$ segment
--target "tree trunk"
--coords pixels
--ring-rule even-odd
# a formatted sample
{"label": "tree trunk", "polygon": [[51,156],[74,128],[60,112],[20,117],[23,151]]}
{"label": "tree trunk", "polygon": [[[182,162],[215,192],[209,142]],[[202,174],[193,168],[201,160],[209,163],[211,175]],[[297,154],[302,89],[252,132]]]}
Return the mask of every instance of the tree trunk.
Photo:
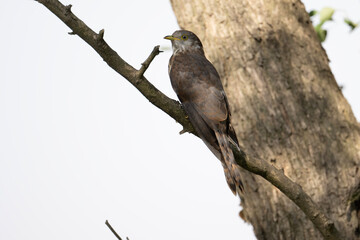
{"label": "tree trunk", "polygon": [[[349,239],[359,239],[359,196],[360,128],[349,105],[343,96],[329,68],[327,56],[316,36],[308,15],[302,3],[296,0],[243,1],[195,0],[171,0],[180,27],[195,32],[202,40],[207,57],[212,61],[221,76],[232,109],[232,121],[241,145],[248,154],[257,156],[272,163],[294,181],[300,184],[303,188],[323,209],[334,221],[337,228]],[[243,170],[245,193],[241,200],[243,208],[242,216],[253,225],[257,239],[322,239],[320,234],[296,205],[274,187],[260,177],[253,175]]]}

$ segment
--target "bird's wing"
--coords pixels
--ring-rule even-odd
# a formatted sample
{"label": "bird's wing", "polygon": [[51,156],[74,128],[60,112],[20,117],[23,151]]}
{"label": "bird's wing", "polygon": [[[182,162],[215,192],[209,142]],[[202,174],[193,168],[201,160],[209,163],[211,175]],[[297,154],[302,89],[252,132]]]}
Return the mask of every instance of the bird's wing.
{"label": "bird's wing", "polygon": [[222,156],[221,151],[217,141],[217,139],[214,132],[212,128],[209,127],[209,126],[201,115],[196,108],[193,103],[189,102],[184,102],[182,105],[189,118],[189,119],[199,136],[215,156],[220,160],[222,159],[221,154]]}
{"label": "bird's wing", "polygon": [[242,185],[238,168],[228,141],[230,124],[228,104],[225,93],[222,86],[220,78],[212,64],[204,57],[197,55],[186,54],[186,55],[173,56],[170,71],[170,76],[173,87],[183,105],[185,111],[188,115],[191,122],[199,136],[213,153],[214,153],[223,164],[227,181],[229,186],[235,195],[236,191],[236,186],[242,189]]}
{"label": "bird's wing", "polygon": [[218,73],[210,62],[204,57],[190,54],[173,56],[173,61],[170,72],[170,76],[173,87],[181,102],[189,102],[193,104],[196,109],[205,119],[209,125],[212,121],[215,123],[225,121],[228,117],[228,107],[226,97]]}

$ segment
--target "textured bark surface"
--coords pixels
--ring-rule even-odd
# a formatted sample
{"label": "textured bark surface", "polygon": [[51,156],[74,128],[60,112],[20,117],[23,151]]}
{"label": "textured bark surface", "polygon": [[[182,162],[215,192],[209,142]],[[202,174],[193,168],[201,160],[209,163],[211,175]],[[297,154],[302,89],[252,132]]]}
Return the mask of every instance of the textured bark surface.
{"label": "textured bark surface", "polygon": [[[317,38],[303,4],[295,0],[244,1],[194,0],[171,0],[174,11],[181,28],[195,32],[202,40],[207,57],[212,61],[221,76],[232,110],[232,121],[240,142],[246,152],[264,159],[284,170],[285,174],[300,185],[324,210],[335,222],[336,227],[350,239],[359,239],[358,228],[359,201],[356,194],[359,185],[360,143],[360,127],[353,114],[349,105],[343,96],[329,68],[327,56]],[[321,239],[321,236],[299,208],[274,187],[263,179],[244,171],[243,175],[246,193],[242,199],[243,215],[253,225],[257,239]]]}

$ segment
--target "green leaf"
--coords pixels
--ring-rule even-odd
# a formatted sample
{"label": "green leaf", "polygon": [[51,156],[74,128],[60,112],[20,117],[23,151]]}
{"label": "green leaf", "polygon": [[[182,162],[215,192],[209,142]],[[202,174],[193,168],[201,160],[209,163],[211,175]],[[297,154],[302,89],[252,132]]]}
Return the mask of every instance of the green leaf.
{"label": "green leaf", "polygon": [[317,14],[319,12],[315,10],[311,10],[309,13],[310,18],[311,17]]}
{"label": "green leaf", "polygon": [[345,18],[344,21],[351,29],[352,32],[356,27],[358,27],[359,23],[355,23],[351,20],[349,18]]}
{"label": "green leaf", "polygon": [[327,7],[323,7],[325,8],[321,9],[320,14],[320,21],[323,25],[324,22],[332,20],[332,17],[335,11],[333,8]]}
{"label": "green leaf", "polygon": [[323,42],[325,41],[327,34],[327,30],[323,29],[321,26],[321,24],[318,24],[315,28],[315,30],[317,34],[320,41]]}

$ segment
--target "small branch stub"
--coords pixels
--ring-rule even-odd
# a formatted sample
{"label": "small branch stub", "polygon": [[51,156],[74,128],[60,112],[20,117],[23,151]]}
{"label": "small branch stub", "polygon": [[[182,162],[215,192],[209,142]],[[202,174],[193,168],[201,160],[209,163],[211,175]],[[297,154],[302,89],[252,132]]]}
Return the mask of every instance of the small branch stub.
{"label": "small branch stub", "polygon": [[191,132],[187,129],[183,128],[179,133],[181,135],[188,132],[190,133]]}
{"label": "small branch stub", "polygon": [[140,69],[139,69],[137,73],[137,77],[138,79],[142,78],[142,77],[144,73],[147,69],[155,57],[161,52],[164,52],[159,50],[160,46],[158,45],[156,46],[155,46],[153,50],[146,60],[140,65],[142,65]]}
{"label": "small branch stub", "polygon": [[98,40],[103,40],[104,34],[104,29],[101,29],[99,32],[98,36]]}
{"label": "small branch stub", "polygon": [[72,5],[70,4],[66,6],[65,7],[65,13],[67,16],[70,12],[71,14],[71,11]]}
{"label": "small branch stub", "polygon": [[[191,127],[185,126],[183,126],[183,129],[178,133],[181,135],[188,132],[188,133],[192,133],[196,135],[196,133],[191,124]],[[186,116],[184,117],[187,119],[190,117]]]}

